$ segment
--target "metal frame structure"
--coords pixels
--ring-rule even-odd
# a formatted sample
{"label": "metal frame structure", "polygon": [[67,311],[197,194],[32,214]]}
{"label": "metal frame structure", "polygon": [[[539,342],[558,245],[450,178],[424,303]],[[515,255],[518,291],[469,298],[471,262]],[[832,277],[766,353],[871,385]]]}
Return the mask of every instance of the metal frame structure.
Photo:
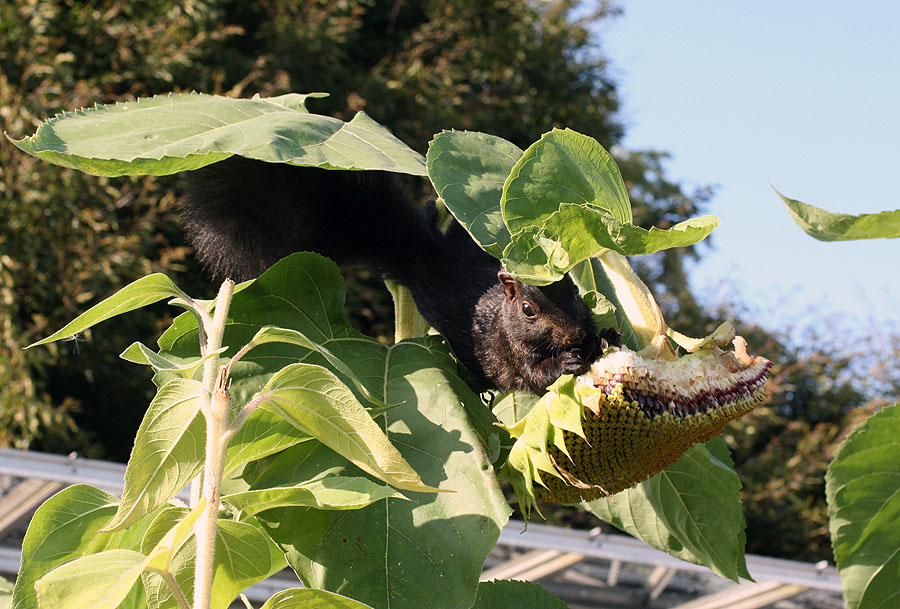
{"label": "metal frame structure", "polygon": [[[571,609],[587,609],[597,607],[667,607],[675,609],[760,609],[810,590],[829,591],[834,602],[830,606],[840,606],[840,579],[835,568],[826,564],[811,564],[752,555],[747,555],[747,567],[755,582],[729,583],[711,574],[706,568],[679,560],[630,537],[530,523],[511,521],[501,532],[496,549],[486,563],[481,580],[501,579],[538,580],[568,603]],[[10,449],[0,449],[0,475],[7,481],[0,486],[0,538],[10,529],[21,528],[37,507],[49,496],[68,485],[86,483],[111,492],[122,491],[125,466],[115,463]],[[716,581],[709,587],[722,589],[685,601],[666,601],[663,597],[685,573]],[[296,579],[279,575],[251,587],[245,593],[251,601],[262,601],[281,589],[300,585]],[[21,556],[18,548],[0,546],[0,572],[12,574],[18,571]]]}

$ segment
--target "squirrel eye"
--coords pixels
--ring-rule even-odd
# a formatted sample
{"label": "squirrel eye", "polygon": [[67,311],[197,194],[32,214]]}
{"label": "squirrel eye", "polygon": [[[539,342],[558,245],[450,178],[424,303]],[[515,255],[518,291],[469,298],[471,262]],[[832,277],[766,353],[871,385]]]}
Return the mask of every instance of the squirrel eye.
{"label": "squirrel eye", "polygon": [[527,301],[523,301],[522,306],[522,311],[524,315],[528,318],[535,318],[536,314],[531,304]]}

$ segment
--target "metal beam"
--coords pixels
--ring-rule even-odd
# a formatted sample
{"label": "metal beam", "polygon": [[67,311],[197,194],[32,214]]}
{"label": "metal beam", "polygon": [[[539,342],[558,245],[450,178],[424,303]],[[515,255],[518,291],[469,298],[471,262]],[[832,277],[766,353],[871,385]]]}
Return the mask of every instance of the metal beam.
{"label": "metal beam", "polygon": [[759,583],[743,582],[723,591],[705,596],[702,598],[673,607],[672,609],[759,609],[807,590],[806,587],[776,582],[763,582]]}
{"label": "metal beam", "polygon": [[30,517],[31,512],[35,509],[48,497],[56,492],[65,485],[56,481],[33,479],[29,478],[16,485],[7,493],[0,496],[0,537],[4,534],[6,530],[14,527],[22,521]]}

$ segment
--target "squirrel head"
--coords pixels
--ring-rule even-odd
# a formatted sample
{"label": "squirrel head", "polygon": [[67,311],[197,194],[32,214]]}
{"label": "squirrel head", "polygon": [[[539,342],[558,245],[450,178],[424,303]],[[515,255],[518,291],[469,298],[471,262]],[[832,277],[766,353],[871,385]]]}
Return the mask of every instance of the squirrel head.
{"label": "squirrel head", "polygon": [[521,282],[502,269],[497,275],[505,296],[500,311],[509,339],[531,351],[537,352],[554,349],[569,350],[581,350],[582,357],[590,358],[595,355],[594,343],[599,343],[589,310],[580,296],[574,283],[567,277],[551,285],[539,287]]}

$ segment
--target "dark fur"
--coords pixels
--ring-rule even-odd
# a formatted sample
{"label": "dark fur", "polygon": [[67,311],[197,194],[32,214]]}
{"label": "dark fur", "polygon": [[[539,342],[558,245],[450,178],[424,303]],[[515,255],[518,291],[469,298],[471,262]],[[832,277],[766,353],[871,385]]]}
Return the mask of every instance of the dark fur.
{"label": "dark fur", "polygon": [[[570,280],[541,288],[520,283],[503,273],[499,261],[483,251],[457,223],[444,234],[438,229],[434,205],[417,210],[391,173],[333,171],[254,161],[236,156],[190,173],[182,205],[187,232],[202,262],[217,278],[248,279],[256,276],[283,257],[298,250],[316,251],[339,262],[366,262],[410,290],[421,315],[446,338],[462,363],[485,385],[503,390],[527,389],[539,394],[562,373],[583,373],[599,352],[600,342],[589,313]],[[537,314],[533,318],[522,314],[525,301]]]}

